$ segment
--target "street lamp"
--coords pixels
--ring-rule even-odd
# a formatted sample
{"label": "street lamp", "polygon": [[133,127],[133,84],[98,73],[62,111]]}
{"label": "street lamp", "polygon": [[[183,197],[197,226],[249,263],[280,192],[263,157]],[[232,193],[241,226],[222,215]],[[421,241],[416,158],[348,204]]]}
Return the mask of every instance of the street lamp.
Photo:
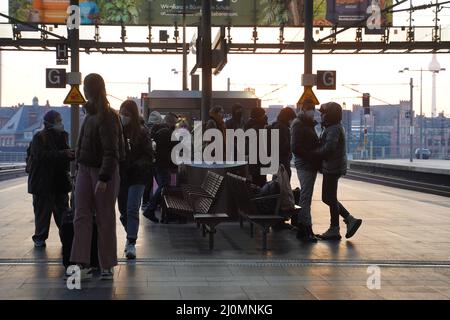
{"label": "street lamp", "polygon": [[442,71],[446,71],[446,68],[442,68],[437,64],[437,68],[432,68],[434,67],[430,65],[430,69],[411,69],[407,67],[401,70],[399,70],[399,73],[414,72],[420,72],[420,139],[419,148],[420,146],[419,155],[419,159],[422,159],[423,139],[423,85],[423,72],[433,72],[431,73],[436,74]]}

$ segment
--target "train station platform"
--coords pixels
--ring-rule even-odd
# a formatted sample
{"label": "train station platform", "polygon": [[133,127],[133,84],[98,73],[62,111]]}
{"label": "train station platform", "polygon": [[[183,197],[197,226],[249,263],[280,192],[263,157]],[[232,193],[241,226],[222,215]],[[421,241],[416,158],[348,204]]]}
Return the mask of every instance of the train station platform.
{"label": "train station platform", "polygon": [[415,172],[438,174],[446,175],[450,176],[450,160],[417,159],[413,159],[413,162],[410,162],[409,159],[393,159],[389,160],[355,160],[349,161],[350,166],[353,165],[358,165],[370,167],[383,168],[398,170],[403,170]]}
{"label": "train station platform", "polygon": [[[27,192],[26,177],[0,182],[0,299],[168,299],[172,300],[191,299],[197,300],[216,299],[220,300],[333,299],[450,299],[450,198],[345,179],[340,181],[339,198],[352,214],[363,219],[363,226],[352,239],[338,242],[319,242],[315,244],[301,244],[292,230],[272,231],[268,236],[268,252],[262,251],[259,232],[252,240],[247,223],[242,230],[237,223],[225,223],[218,226],[214,251],[208,250],[208,241],[195,224],[153,224],[142,217],[137,248],[137,260],[129,262],[124,258],[125,232],[117,219],[119,266],[116,267],[114,281],[102,281],[97,278],[82,284],[82,290],[69,290],[63,278],[64,270],[61,264],[61,248],[56,227],[53,222],[46,249],[34,248],[31,238],[34,227],[31,197]],[[319,175],[312,205],[314,229],[317,233],[325,231],[329,223],[328,209],[321,201],[321,179]],[[371,266],[380,267],[380,289],[367,286]],[[292,187],[298,186],[298,180],[293,176]],[[341,223],[341,233],[345,233],[345,225]]]}

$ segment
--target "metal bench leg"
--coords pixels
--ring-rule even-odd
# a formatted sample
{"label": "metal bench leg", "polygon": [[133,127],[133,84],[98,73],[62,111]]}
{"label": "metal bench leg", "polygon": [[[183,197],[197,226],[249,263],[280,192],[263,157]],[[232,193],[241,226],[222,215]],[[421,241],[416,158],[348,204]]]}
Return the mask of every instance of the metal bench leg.
{"label": "metal bench leg", "polygon": [[240,227],[243,228],[243,219],[241,216],[239,219],[240,223]]}
{"label": "metal bench leg", "polygon": [[201,226],[201,225],[198,221],[197,223],[197,228],[200,228]]}
{"label": "metal bench leg", "polygon": [[210,225],[209,228],[209,249],[212,250],[214,249],[214,235],[216,231],[215,227],[213,226],[215,225]]}
{"label": "metal bench leg", "polygon": [[202,233],[203,237],[206,237],[206,232],[207,232],[205,224],[202,224]]}
{"label": "metal bench leg", "polygon": [[252,239],[254,236],[254,225],[251,221],[250,224],[250,235]]}
{"label": "metal bench leg", "polygon": [[267,239],[268,227],[266,226],[264,226],[262,232],[262,247],[264,248],[262,248],[265,252],[267,249]]}

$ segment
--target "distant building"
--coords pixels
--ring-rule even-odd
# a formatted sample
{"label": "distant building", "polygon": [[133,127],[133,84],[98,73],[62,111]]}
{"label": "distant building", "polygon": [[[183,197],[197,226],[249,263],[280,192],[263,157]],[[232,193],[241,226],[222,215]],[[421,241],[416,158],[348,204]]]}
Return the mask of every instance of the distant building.
{"label": "distant building", "polygon": [[[43,106],[39,105],[39,100],[35,97],[33,100],[31,105],[22,105],[17,108],[0,108],[0,110],[5,109],[13,109],[15,110],[4,111],[0,111],[0,121],[2,121],[2,125],[0,128],[0,150],[4,152],[11,151],[17,152],[26,150],[35,133],[43,128],[43,117],[45,113],[51,110],[55,110],[61,114],[66,131],[70,134],[71,128],[71,115],[69,107],[50,107],[48,103]],[[7,121],[6,119],[7,115],[11,115]],[[4,116],[5,120],[1,120]]]}

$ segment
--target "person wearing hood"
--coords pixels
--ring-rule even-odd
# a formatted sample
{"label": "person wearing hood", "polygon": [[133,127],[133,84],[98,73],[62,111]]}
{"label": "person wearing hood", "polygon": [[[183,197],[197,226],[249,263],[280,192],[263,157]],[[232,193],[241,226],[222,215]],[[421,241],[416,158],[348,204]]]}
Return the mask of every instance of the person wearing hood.
{"label": "person wearing hood", "polygon": [[58,112],[51,110],[45,114],[43,119],[44,125],[44,129],[36,133],[33,138],[27,151],[28,157],[27,161],[28,183],[28,192],[33,195],[33,203],[35,219],[35,232],[32,239],[36,247],[45,247],[49,232],[52,214],[58,228],[60,228],[63,213],[69,208],[69,198],[68,194],[71,190],[70,172],[70,161],[75,159],[74,151],[69,148],[68,141],[68,134],[64,129],[61,116]]}
{"label": "person wearing hood", "polygon": [[140,121],[138,108],[135,102],[131,100],[127,100],[120,106],[120,114],[126,148],[126,159],[120,163],[120,176],[121,180],[118,201],[118,205],[120,213],[120,219],[125,229],[127,235],[125,251],[127,259],[136,259],[136,249],[135,247],[138,235],[139,225],[139,211],[146,183],[152,178],[153,152],[147,129],[142,125]]}
{"label": "person wearing hood", "polygon": [[237,103],[232,106],[232,117],[225,122],[225,125],[227,129],[231,129],[235,130],[239,129],[243,129],[245,124],[243,118],[243,108],[241,104]]}
{"label": "person wearing hood", "polygon": [[[210,129],[215,129],[219,130],[222,134],[223,152],[224,156],[226,153],[225,147],[226,143],[226,127],[223,119],[224,115],[224,110],[222,106],[215,106],[210,109],[209,114],[209,119],[206,124],[205,128],[205,132],[206,131]],[[220,160],[224,160],[226,159],[222,159]]]}
{"label": "person wearing hood", "polygon": [[311,207],[312,198],[317,174],[320,167],[320,159],[313,156],[312,152],[319,147],[319,139],[315,129],[317,123],[314,119],[315,111],[315,104],[309,99],[304,102],[297,117],[292,124],[292,151],[294,155],[294,160],[298,178],[301,186],[299,204],[301,209],[297,218],[298,226],[297,238],[304,242],[318,242],[312,228]]}
{"label": "person wearing hood", "polygon": [[[267,124],[268,119],[265,110],[261,107],[256,107],[251,110],[250,118],[245,125],[244,130],[246,131],[250,129],[254,129],[257,134],[257,149],[256,147],[257,155],[257,164],[249,164],[249,173],[251,177],[254,184],[262,188],[266,184],[267,180],[266,175],[261,175],[261,168],[262,166],[259,160],[259,131],[265,129],[268,123]],[[247,152],[247,156],[250,149],[248,145],[248,140],[246,148]]]}
{"label": "person wearing hood", "polygon": [[347,227],[346,238],[351,238],[362,224],[362,220],[354,218],[338,200],[337,196],[338,182],[341,177],[346,174],[347,168],[345,133],[343,126],[341,125],[342,115],[342,109],[340,105],[332,102],[321,105],[320,110],[323,130],[320,139],[320,145],[317,149],[313,151],[313,155],[322,158],[322,172],[323,176],[322,193],[322,201],[329,206],[331,219],[329,229],[318,237],[324,240],[341,240],[339,221],[339,216],[342,216]]}
{"label": "person wearing hood", "polygon": [[[157,111],[152,111],[149,116],[146,126],[148,132],[149,138],[152,144],[152,150],[154,151],[156,147],[153,142],[153,135],[156,131],[160,129],[163,121],[161,114]],[[153,181],[155,174],[155,170],[152,165],[150,174],[148,177],[148,181],[146,181],[144,193],[142,201],[142,210],[145,212],[149,204],[151,197],[153,193]]]}

